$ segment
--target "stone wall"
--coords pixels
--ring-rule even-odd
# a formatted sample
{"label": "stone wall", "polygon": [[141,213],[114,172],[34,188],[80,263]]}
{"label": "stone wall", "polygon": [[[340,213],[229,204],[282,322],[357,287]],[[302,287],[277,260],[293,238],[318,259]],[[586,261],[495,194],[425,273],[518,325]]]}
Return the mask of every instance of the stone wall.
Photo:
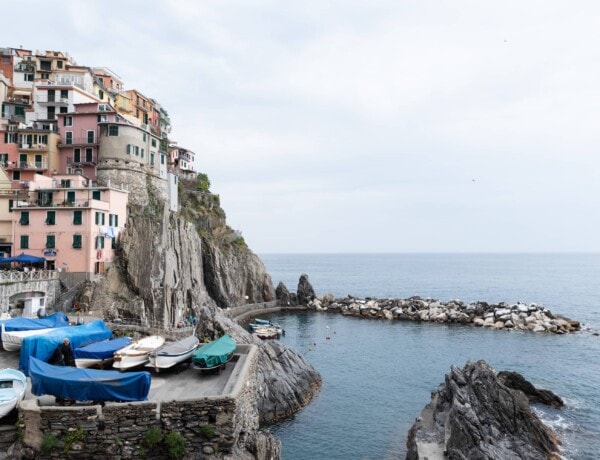
{"label": "stone wall", "polygon": [[277,305],[277,301],[271,301],[269,302],[263,302],[243,305],[231,308],[226,310],[231,314],[232,318],[238,321],[242,321],[248,318],[250,318],[261,314],[265,314],[279,311],[282,309]]}
{"label": "stone wall", "polygon": [[124,403],[108,403],[103,407],[99,405],[70,407],[54,406],[39,406],[37,399],[23,401],[19,410],[19,429],[22,439],[22,455],[30,457],[36,454],[46,458],[103,459],[110,457],[124,459],[151,458],[167,458],[169,448],[164,438],[168,436],[184,441],[186,455],[192,458],[201,458],[212,455],[232,455],[259,459],[245,450],[258,430],[257,387],[256,370],[258,353],[256,345],[238,345],[238,351],[244,355],[236,365],[226,385],[222,395],[173,401]]}
{"label": "stone wall", "polygon": [[14,271],[5,271],[0,278],[0,311],[8,311],[11,297],[21,293],[37,292],[41,292],[45,293],[46,299],[45,304],[47,309],[53,305],[60,295],[60,284],[57,273],[52,271],[43,271],[26,273]]}

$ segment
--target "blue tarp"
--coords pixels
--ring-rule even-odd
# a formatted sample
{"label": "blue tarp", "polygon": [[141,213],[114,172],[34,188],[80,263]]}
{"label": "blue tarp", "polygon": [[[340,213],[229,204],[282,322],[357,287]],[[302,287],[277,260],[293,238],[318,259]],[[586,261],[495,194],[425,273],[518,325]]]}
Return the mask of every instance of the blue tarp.
{"label": "blue tarp", "polygon": [[34,357],[46,362],[52,355],[58,346],[62,343],[64,338],[69,338],[73,348],[81,347],[91,343],[108,339],[112,336],[111,330],[107,328],[102,320],[97,320],[85,325],[67,327],[58,329],[39,336],[33,336],[24,338],[22,343],[19,364],[19,369],[27,375],[29,375],[29,358]]}
{"label": "blue tarp", "polygon": [[36,330],[40,329],[64,327],[69,326],[69,321],[67,316],[63,313],[58,312],[41,319],[39,319],[18,317],[5,320],[0,320],[0,324],[3,323],[6,331],[15,331]]}
{"label": "blue tarp", "polygon": [[129,337],[123,337],[115,339],[98,342],[74,349],[74,359],[103,359],[101,360],[112,358],[116,351],[132,343],[132,339]]}
{"label": "blue tarp", "polygon": [[151,383],[151,377],[148,371],[122,373],[118,371],[110,371],[90,369],[83,369],[67,366],[56,366],[48,364],[31,356],[29,363],[32,393],[37,396],[48,395],[80,401],[142,401],[147,399]]}

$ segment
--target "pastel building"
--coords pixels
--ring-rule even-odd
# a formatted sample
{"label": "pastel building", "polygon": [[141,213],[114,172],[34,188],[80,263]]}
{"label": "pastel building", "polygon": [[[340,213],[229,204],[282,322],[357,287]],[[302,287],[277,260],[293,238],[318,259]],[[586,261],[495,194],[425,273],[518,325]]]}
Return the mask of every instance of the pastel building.
{"label": "pastel building", "polygon": [[109,186],[100,187],[90,186],[90,182],[80,175],[55,175],[51,177],[38,175],[30,184],[27,199],[21,199],[13,204],[12,211],[13,238],[14,244],[13,254],[25,253],[46,258],[46,269],[60,269],[86,277],[104,272],[114,259],[118,236],[125,224],[127,217],[128,191]]}
{"label": "pastel building", "polygon": [[176,143],[172,143],[169,147],[169,162],[173,167],[174,169],[178,170],[181,176],[196,176],[195,159],[195,154],[190,150],[176,145]]}

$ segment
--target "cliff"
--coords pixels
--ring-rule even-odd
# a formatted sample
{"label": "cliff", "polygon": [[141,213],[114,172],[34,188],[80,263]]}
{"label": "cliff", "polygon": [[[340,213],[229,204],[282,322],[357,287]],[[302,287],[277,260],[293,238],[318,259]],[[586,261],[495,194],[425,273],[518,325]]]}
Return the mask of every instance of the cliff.
{"label": "cliff", "polygon": [[[167,328],[192,315],[199,319],[196,334],[201,338],[214,338],[225,332],[230,334],[240,343],[256,343],[260,348],[258,370],[258,386],[257,403],[261,421],[272,421],[291,415],[312,399],[321,382],[321,377],[301,355],[279,343],[264,343],[254,338],[230,318],[226,308],[242,304],[274,300],[275,296],[271,279],[259,258],[248,248],[239,232],[235,232],[226,225],[224,212],[216,195],[197,192],[193,181],[182,181],[179,195],[181,213],[172,213],[165,202],[157,197],[149,181],[147,197],[143,204],[130,204],[127,226],[120,236],[117,261],[100,280],[87,287],[82,299],[82,304],[88,304],[91,310],[103,310],[105,317],[138,318]],[[273,444],[259,435],[262,447]],[[249,451],[262,452],[262,448],[250,446]]]}

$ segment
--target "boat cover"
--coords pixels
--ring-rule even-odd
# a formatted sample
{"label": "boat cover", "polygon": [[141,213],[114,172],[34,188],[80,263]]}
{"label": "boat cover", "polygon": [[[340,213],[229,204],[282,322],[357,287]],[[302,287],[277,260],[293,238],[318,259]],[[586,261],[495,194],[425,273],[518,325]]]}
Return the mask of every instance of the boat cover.
{"label": "boat cover", "polygon": [[46,363],[32,356],[29,363],[32,393],[37,396],[48,395],[81,401],[142,401],[147,399],[151,383],[151,377],[149,372],[132,372],[122,373],[118,371],[113,371],[77,368],[68,366],[57,366]]}
{"label": "boat cover", "polygon": [[69,326],[69,321],[67,316],[64,313],[58,312],[41,319],[17,317],[5,320],[0,320],[0,324],[4,324],[6,331],[21,331],[63,327]]}
{"label": "boat cover", "polygon": [[58,346],[62,343],[64,338],[69,338],[73,348],[81,347],[91,343],[107,339],[112,336],[111,330],[107,328],[103,320],[97,320],[84,325],[67,327],[58,329],[39,336],[33,336],[24,338],[22,343],[19,364],[19,369],[28,376],[29,374],[29,357],[34,357],[46,362],[55,351]]}
{"label": "boat cover", "polygon": [[226,363],[230,356],[235,350],[237,346],[236,343],[229,335],[225,334],[224,336],[199,348],[193,355],[193,362],[206,366],[208,368],[214,367],[218,365]]}
{"label": "boat cover", "polygon": [[103,360],[112,358],[115,352],[132,343],[132,339],[129,337],[122,337],[114,339],[96,342],[74,349],[74,359],[98,359]]}
{"label": "boat cover", "polygon": [[168,342],[154,352],[153,354],[160,356],[176,356],[184,354],[195,348],[199,343],[197,336],[190,336],[175,342]]}

